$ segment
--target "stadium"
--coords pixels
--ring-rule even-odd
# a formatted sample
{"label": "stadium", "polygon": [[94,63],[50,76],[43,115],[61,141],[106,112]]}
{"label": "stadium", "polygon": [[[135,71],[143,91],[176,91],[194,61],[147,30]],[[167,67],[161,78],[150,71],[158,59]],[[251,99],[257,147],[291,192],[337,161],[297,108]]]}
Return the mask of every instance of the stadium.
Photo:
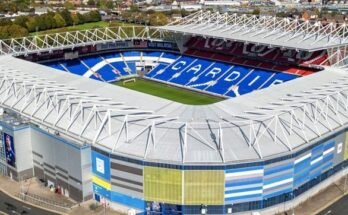
{"label": "stadium", "polygon": [[348,118],[348,77],[346,67],[348,32],[346,24],[301,21],[297,19],[215,13],[199,11],[169,25],[158,27],[120,27],[51,34],[0,41],[0,104],[2,108],[0,120],[2,139],[0,168],[2,174],[17,180],[30,177],[36,177],[61,190],[61,194],[81,202],[91,199],[106,201],[113,207],[144,214],[243,214],[257,211],[262,214],[272,214],[291,209],[347,174],[348,144],[347,128]]}

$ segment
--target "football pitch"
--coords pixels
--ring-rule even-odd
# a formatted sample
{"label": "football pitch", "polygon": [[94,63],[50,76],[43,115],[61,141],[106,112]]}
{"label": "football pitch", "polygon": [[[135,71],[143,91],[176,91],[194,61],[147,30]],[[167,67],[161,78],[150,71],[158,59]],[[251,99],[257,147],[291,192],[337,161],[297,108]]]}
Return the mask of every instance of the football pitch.
{"label": "football pitch", "polygon": [[163,98],[181,103],[185,104],[194,105],[203,105],[215,103],[224,100],[221,98],[200,93],[191,91],[161,83],[145,79],[141,79],[137,78],[135,82],[128,82],[124,83],[123,81],[116,82],[115,84],[129,89],[134,90],[148,94]]}

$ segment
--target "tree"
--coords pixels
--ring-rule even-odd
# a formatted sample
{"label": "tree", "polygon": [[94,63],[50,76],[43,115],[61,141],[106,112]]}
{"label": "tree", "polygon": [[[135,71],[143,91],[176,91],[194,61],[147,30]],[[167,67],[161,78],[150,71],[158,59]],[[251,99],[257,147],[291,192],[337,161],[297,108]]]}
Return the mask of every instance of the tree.
{"label": "tree", "polygon": [[136,5],[131,5],[130,8],[130,12],[140,12],[140,10],[138,6]]}
{"label": "tree", "polygon": [[85,22],[97,22],[101,20],[101,16],[99,12],[96,10],[92,11],[91,11],[83,15]]}
{"label": "tree", "polygon": [[3,19],[0,19],[0,26],[2,26],[11,25],[12,23],[13,22],[9,19],[5,19],[7,18]]}
{"label": "tree", "polygon": [[37,26],[38,30],[42,31],[47,29],[46,23],[44,17],[45,16],[36,16],[35,18],[36,24],[36,28]]}
{"label": "tree", "polygon": [[56,27],[58,28],[65,27],[66,25],[66,23],[64,19],[61,15],[62,14],[56,13],[53,18],[54,18],[54,19],[56,23]]}
{"label": "tree", "polygon": [[255,8],[252,13],[254,15],[260,15],[260,9],[259,8]]}
{"label": "tree", "polygon": [[168,23],[168,17],[162,13],[153,13],[155,14],[151,14],[149,20],[150,25],[155,26],[159,26],[164,25]]}
{"label": "tree", "polygon": [[35,17],[29,17],[27,22],[26,23],[26,27],[29,32],[36,32],[34,31],[39,30],[37,24]]}
{"label": "tree", "polygon": [[105,10],[111,9],[115,6],[114,5],[113,1],[109,0],[99,0],[97,4],[99,8]]}
{"label": "tree", "polygon": [[75,6],[72,2],[66,1],[64,4],[65,9],[70,10],[74,10],[75,8]]}
{"label": "tree", "polygon": [[179,12],[181,12],[181,16],[184,17],[189,15],[190,13],[190,12],[184,9],[180,9],[182,10]]}
{"label": "tree", "polygon": [[69,10],[65,10],[67,9],[63,10],[59,12],[63,19],[65,20],[66,26],[70,26],[73,25],[73,20],[71,16],[71,12],[70,14]]}
{"label": "tree", "polygon": [[54,19],[55,13],[51,12],[43,15],[42,16],[43,20],[45,24],[45,28],[48,29],[58,28],[57,27],[56,20]]}
{"label": "tree", "polygon": [[15,24],[25,28],[27,27],[26,24],[26,23],[28,20],[28,16],[19,16],[15,18],[14,23]]}
{"label": "tree", "polygon": [[27,29],[18,25],[14,24],[11,25],[1,26],[0,27],[0,39],[4,39],[13,38],[23,37],[28,35],[28,33]]}
{"label": "tree", "polygon": [[96,4],[97,3],[93,0],[88,0],[87,5],[91,6],[95,6]]}
{"label": "tree", "polygon": [[8,30],[10,37],[10,38],[14,38],[23,37],[28,35],[28,33],[27,29],[21,26],[14,24],[9,26]]}
{"label": "tree", "polygon": [[77,13],[72,16],[72,17],[74,25],[82,24],[85,23],[85,17],[79,13]]}
{"label": "tree", "polygon": [[110,9],[110,10],[114,8],[114,2],[110,0],[108,0],[105,5],[106,7],[106,9]]}

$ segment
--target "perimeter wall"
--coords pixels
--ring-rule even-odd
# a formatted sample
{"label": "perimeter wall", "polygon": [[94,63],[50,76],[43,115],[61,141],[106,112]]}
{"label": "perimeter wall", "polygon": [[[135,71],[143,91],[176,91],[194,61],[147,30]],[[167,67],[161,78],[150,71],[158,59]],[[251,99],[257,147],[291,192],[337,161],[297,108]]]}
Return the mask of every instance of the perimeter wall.
{"label": "perimeter wall", "polygon": [[275,158],[240,164],[229,164],[220,166],[186,165],[179,165],[150,162],[122,157],[114,154],[110,154],[97,148],[92,147],[93,187],[96,198],[103,197],[109,201],[152,214],[201,214],[204,210],[209,214],[224,214],[265,209],[300,197],[303,193],[324,181],[329,177],[342,170],[348,165],[348,133],[341,131],[333,135],[323,138],[318,142],[307,146],[299,150],[295,150],[289,154]]}

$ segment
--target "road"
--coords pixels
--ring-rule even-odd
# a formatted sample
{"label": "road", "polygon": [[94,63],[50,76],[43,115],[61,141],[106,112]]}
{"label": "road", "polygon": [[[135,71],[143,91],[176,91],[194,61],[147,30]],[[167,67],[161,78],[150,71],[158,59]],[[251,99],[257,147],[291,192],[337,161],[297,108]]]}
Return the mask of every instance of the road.
{"label": "road", "polygon": [[347,215],[348,213],[348,206],[347,208],[348,200],[348,195],[346,195],[338,201],[333,204],[324,210],[319,213],[318,215]]}
{"label": "road", "polygon": [[34,207],[31,205],[26,204],[11,197],[0,191],[0,211],[10,215],[37,215],[58,215],[58,213],[54,213],[38,208]]}

